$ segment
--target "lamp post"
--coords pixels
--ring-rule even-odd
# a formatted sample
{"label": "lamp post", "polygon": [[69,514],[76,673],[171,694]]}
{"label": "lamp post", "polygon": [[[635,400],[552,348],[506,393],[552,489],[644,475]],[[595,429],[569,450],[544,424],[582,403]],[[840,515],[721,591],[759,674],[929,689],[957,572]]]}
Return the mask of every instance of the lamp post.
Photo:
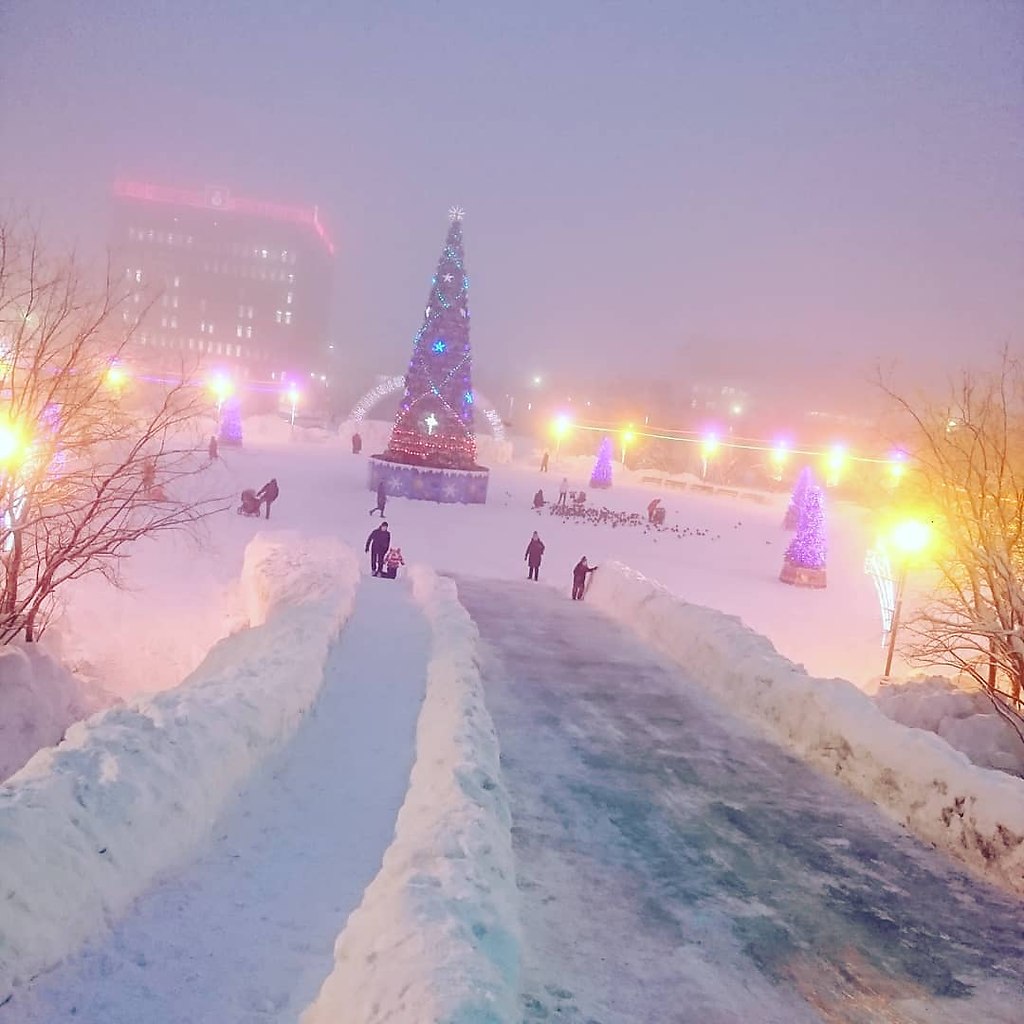
{"label": "lamp post", "polygon": [[298,391],[293,384],[289,389],[288,394],[291,406],[290,422],[292,430],[294,430],[297,406],[299,401],[300,396]]}
{"label": "lamp post", "polygon": [[625,466],[626,451],[629,444],[631,444],[635,436],[633,429],[631,427],[623,430],[621,438],[621,464]]}
{"label": "lamp post", "polygon": [[564,437],[567,435],[572,425],[572,420],[567,414],[560,414],[555,420],[552,429],[556,439],[556,460],[560,451],[560,446]]}
{"label": "lamp post", "polygon": [[233,393],[234,387],[231,379],[223,374],[217,374],[210,380],[210,388],[217,400],[217,415],[219,421],[224,401]]}
{"label": "lamp post", "polygon": [[704,438],[701,445],[702,465],[702,479],[706,479],[710,460],[718,450],[719,442],[717,435],[713,433],[709,433]]}
{"label": "lamp post", "polygon": [[897,524],[890,533],[889,541],[898,553],[899,563],[899,574],[897,580],[893,611],[883,677],[888,678],[891,671],[901,614],[908,568],[910,560],[924,551],[931,540],[931,527],[920,520],[908,519]]}

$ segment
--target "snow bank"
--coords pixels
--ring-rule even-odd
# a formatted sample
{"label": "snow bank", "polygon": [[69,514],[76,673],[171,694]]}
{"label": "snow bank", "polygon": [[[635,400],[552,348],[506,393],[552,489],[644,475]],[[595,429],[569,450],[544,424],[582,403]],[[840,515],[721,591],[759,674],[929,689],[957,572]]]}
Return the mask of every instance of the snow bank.
{"label": "snow bank", "polygon": [[20,769],[38,749],[58,743],[71,724],[114,702],[115,698],[88,682],[78,678],[37,645],[10,645],[0,649],[0,782]]}
{"label": "snow bank", "polygon": [[336,967],[301,1020],[303,1024],[423,1024],[501,1024],[518,1020],[519,930],[508,799],[501,780],[497,736],[485,705],[476,657],[477,629],[458,601],[455,584],[420,565],[410,569],[415,597],[431,623],[433,637],[425,700],[417,727],[417,753],[407,795],[397,820],[395,837],[376,876],[335,944]]}
{"label": "snow bank", "polygon": [[336,542],[306,540],[286,534],[259,535],[247,546],[242,581],[251,626],[221,641],[180,688],[109,710],[71,727],[61,746],[39,752],[0,789],[0,890],[5,898],[0,919],[0,1004],[12,989],[70,953],[122,912],[159,874],[182,862],[203,838],[226,801],[258,763],[290,735],[318,694],[329,645],[350,613],[359,576],[356,555]]}
{"label": "snow bank", "polygon": [[[243,422],[243,444],[259,443],[264,444],[288,444],[296,441],[324,443],[337,441],[337,432],[322,426],[305,423],[300,419],[293,428],[289,418],[275,413],[268,413],[244,417]],[[231,451],[230,446],[223,446],[221,454],[228,456]]]}
{"label": "snow bank", "polygon": [[909,727],[927,730],[940,736],[977,765],[1024,776],[1024,744],[1009,723],[996,712],[990,699],[976,686],[966,689],[950,679],[934,676],[899,682],[884,681],[873,697],[877,706],[887,717]]}
{"label": "snow bank", "polygon": [[732,616],[681,601],[660,585],[615,562],[604,564],[594,578],[589,599],[675,660],[693,680],[707,687],[729,706],[766,726],[780,742],[881,806],[920,837],[940,847],[997,882],[1024,894],[1024,781],[978,767],[935,735],[906,727],[885,717],[868,697],[846,680],[815,678],[777,653],[769,641]]}

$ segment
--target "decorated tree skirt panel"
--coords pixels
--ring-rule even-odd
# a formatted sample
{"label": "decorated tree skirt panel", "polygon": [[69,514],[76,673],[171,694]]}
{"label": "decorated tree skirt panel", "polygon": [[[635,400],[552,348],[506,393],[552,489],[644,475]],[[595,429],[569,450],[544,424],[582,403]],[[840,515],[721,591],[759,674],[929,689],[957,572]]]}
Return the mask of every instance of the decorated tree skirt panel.
{"label": "decorated tree skirt panel", "polygon": [[486,502],[489,471],[483,468],[470,470],[444,469],[410,465],[389,461],[379,456],[373,456],[369,461],[369,489],[375,492],[382,480],[388,496],[445,503],[482,504]]}

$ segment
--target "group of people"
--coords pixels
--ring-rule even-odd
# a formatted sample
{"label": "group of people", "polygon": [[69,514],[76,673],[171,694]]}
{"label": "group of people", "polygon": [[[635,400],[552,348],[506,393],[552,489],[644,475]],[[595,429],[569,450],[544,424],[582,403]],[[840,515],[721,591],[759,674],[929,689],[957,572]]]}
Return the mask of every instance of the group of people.
{"label": "group of people", "polygon": [[[534,531],[531,539],[527,546],[524,558],[528,565],[528,580],[539,581],[539,571],[545,547],[539,536],[538,532]],[[596,570],[598,566],[589,566],[586,556],[583,556],[573,569],[572,600],[583,600],[588,575]]]}
{"label": "group of people", "polygon": [[[582,491],[569,491],[567,478],[563,478],[560,485],[558,498],[552,509],[563,508],[568,508],[570,500],[576,506],[582,506],[586,501],[586,493]],[[533,509],[543,508],[547,503],[542,489],[538,489],[533,498]]]}
{"label": "group of people", "polygon": [[392,547],[389,526],[386,521],[382,521],[380,525],[370,533],[365,546],[365,552],[371,555],[371,571],[373,576],[393,579],[397,578],[398,569],[405,564],[400,547]]}

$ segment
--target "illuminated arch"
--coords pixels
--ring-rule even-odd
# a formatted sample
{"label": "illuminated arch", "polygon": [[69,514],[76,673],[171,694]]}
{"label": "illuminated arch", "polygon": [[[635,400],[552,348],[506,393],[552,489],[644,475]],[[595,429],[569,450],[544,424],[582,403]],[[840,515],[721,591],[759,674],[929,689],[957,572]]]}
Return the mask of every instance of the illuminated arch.
{"label": "illuminated arch", "polygon": [[[405,390],[405,376],[395,376],[384,380],[368,391],[354,406],[348,416],[349,421],[357,423],[365,419],[368,413],[381,401],[390,395]],[[504,425],[500,415],[486,397],[478,391],[474,391],[475,404],[489,424],[495,440],[501,442],[505,440]]]}

